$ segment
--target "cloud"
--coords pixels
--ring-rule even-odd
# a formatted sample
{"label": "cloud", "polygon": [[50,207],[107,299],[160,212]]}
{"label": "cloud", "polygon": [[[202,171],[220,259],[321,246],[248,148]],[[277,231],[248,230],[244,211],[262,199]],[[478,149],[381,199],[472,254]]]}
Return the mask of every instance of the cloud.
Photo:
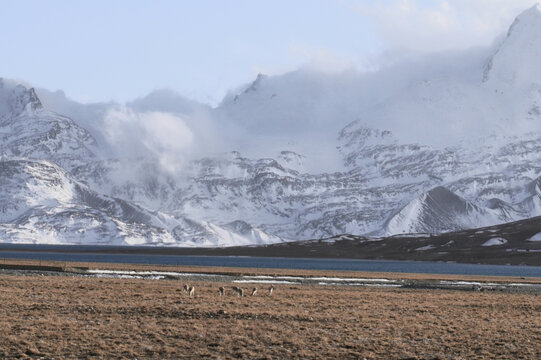
{"label": "cloud", "polygon": [[37,88],[38,95],[46,108],[71,118],[79,125],[88,130],[97,141],[98,145],[97,152],[100,158],[150,158],[157,159],[159,165],[171,175],[178,175],[188,162],[194,159],[227,150],[222,139],[227,134],[213,118],[210,107],[184,97],[171,90],[156,90],[141,98],[136,99],[124,105],[112,102],[83,104],[69,98],[61,91],[53,91]]}
{"label": "cloud", "polygon": [[300,60],[299,63],[303,64],[306,68],[320,72],[329,73],[337,73],[365,67],[360,61],[349,56],[341,55],[328,48],[322,47],[311,47],[306,45],[294,44],[289,47],[290,54]]}
{"label": "cloud", "polygon": [[168,89],[159,89],[153,91],[142,98],[138,98],[132,101],[127,103],[127,106],[137,111],[155,111],[175,113],[189,115],[198,112],[207,111],[209,110],[209,106],[183,96],[172,90]]}
{"label": "cloud", "polygon": [[294,41],[286,48],[290,61],[286,63],[263,66],[253,66],[254,75],[260,73],[271,75],[279,75],[289,72],[296,66],[326,73],[338,73],[354,69],[364,72],[371,72],[387,65],[396,63],[411,56],[426,53],[463,50],[475,47],[489,47],[505,33],[515,17],[521,12],[537,3],[539,0],[413,0],[356,0],[345,5],[362,16],[358,23],[370,23],[370,36],[379,38],[376,49],[364,44],[358,50],[360,35],[353,36],[348,46],[334,46],[322,43],[317,45],[304,42]]}
{"label": "cloud", "polygon": [[372,24],[377,34],[383,41],[387,49],[393,50],[400,49],[426,52],[464,49],[477,46],[485,46],[490,44],[496,36],[505,32],[516,16],[522,11],[538,2],[531,0],[455,0],[451,1],[437,0],[430,1],[410,0],[390,0],[371,3],[364,1],[357,1],[354,9],[365,16]]}
{"label": "cloud", "polygon": [[[199,157],[238,149],[248,157],[274,157],[278,150],[293,150],[309,156],[307,162],[314,159],[318,166],[327,168],[339,161],[333,148],[337,131],[351,121],[358,119],[375,122],[372,126],[393,130],[409,141],[434,142],[454,141],[459,137],[446,136],[453,130],[463,132],[466,127],[441,131],[443,126],[429,119],[451,118],[455,113],[448,95],[433,92],[450,88],[453,96],[480,97],[478,93],[469,88],[482,77],[482,68],[492,51],[491,45],[497,35],[505,32],[517,14],[534,4],[534,0],[465,0],[443,1],[390,0],[373,2],[357,1],[354,9],[371,21],[375,30],[385,43],[386,54],[369,59],[372,63],[360,64],[364,60],[326,47],[293,43],[288,51],[305,66],[281,76],[265,78],[255,91],[242,94],[248,85],[231,92],[218,109],[212,109],[169,90],[158,90],[124,105],[112,104],[65,104],[65,95],[50,97],[49,103],[59,103],[78,121],[85,119],[83,126],[92,129],[98,128],[105,139],[104,143],[113,147],[116,156],[126,158],[154,156],[165,170],[177,173],[190,161]],[[426,119],[426,129],[432,126],[443,135],[443,140],[426,131],[419,132],[403,119]],[[491,117],[476,110],[482,99],[473,105],[471,121]],[[460,83],[439,87],[431,83],[443,77]],[[378,104],[398,104],[380,111]],[[439,107],[451,107],[441,116]],[[271,73],[286,72],[276,67]],[[232,100],[240,95],[240,101]]]}
{"label": "cloud", "polygon": [[109,110],[104,117],[104,131],[106,139],[112,145],[118,156],[132,158],[153,156],[157,158],[163,169],[175,174],[184,166],[186,161],[190,158],[194,149],[194,134],[181,117],[170,113],[156,112],[137,112],[127,107],[119,106]]}

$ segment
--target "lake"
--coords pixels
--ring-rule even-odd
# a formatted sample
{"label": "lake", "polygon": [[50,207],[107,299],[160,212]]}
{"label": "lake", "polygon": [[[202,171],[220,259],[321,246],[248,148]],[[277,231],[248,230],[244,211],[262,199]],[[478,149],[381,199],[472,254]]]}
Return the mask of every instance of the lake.
{"label": "lake", "polygon": [[[133,249],[133,248],[98,246],[73,246],[0,244],[0,259],[21,259],[90,262],[147,264],[162,265],[185,265],[227,267],[271,268],[317,270],[387,272],[474,275],[503,276],[532,277],[541,277],[541,267],[533,266],[462,264],[455,263],[433,262],[366,260],[340,259],[294,258],[250,257],[220,256],[199,256],[148,254],[128,254],[120,252]],[[103,254],[99,251],[108,251]]]}

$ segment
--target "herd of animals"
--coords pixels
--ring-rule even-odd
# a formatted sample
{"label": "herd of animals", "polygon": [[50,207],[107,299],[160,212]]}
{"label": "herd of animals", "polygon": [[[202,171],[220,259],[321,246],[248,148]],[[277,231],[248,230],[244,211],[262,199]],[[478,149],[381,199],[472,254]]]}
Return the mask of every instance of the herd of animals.
{"label": "herd of animals", "polygon": [[[232,286],[233,295],[234,294],[235,294],[239,297],[245,296],[245,289],[236,286]],[[184,292],[186,292],[191,297],[195,296],[195,288],[194,286],[184,285],[183,288]],[[218,288],[219,294],[219,296],[224,296],[226,292],[226,288],[222,286]],[[267,290],[268,292],[268,296],[272,296],[274,290],[274,286],[270,285]],[[257,287],[253,287],[251,292],[251,296],[256,296],[258,289]]]}

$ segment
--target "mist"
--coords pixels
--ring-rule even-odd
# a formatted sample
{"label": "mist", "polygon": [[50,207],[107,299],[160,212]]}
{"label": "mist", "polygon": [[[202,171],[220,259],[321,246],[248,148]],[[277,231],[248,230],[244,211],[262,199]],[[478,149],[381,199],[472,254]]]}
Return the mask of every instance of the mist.
{"label": "mist", "polygon": [[[113,102],[84,104],[71,100],[61,91],[53,92],[38,88],[38,94],[46,107],[71,117],[98,139],[101,157],[106,158],[155,158],[162,169],[171,174],[180,174],[190,162],[206,156],[219,157],[232,151],[239,151],[248,158],[276,158],[281,150],[293,151],[304,156],[303,166],[298,170],[313,173],[345,170],[343,155],[338,151],[340,130],[353,121],[358,121],[368,128],[391,131],[399,143],[427,145],[440,150],[491,133],[507,133],[510,127],[518,132],[538,130],[537,123],[516,120],[521,109],[514,109],[515,114],[498,107],[502,101],[495,98],[493,89],[483,82],[483,74],[491,58],[505,39],[506,28],[500,23],[512,20],[511,13],[524,4],[508,5],[499,13],[493,5],[486,5],[490,11],[479,16],[492,19],[478,38],[467,40],[465,34],[457,33],[455,41],[443,46],[425,37],[421,37],[419,46],[408,46],[421,28],[423,32],[435,31],[443,39],[458,26],[474,27],[475,19],[462,20],[456,17],[457,10],[473,11],[478,8],[468,2],[442,3],[427,13],[412,2],[406,1],[395,7],[382,5],[371,8],[361,6],[355,10],[381,20],[376,27],[389,46],[386,50],[370,58],[370,66],[359,65],[359,59],[343,59],[327,52],[310,59],[299,69],[272,76],[262,74],[254,77],[254,81],[232,88],[215,107],[183,96],[170,89],[157,89],[144,96],[122,104]],[[423,20],[419,26],[409,28],[401,23],[403,30],[393,38],[386,27],[401,13]],[[382,10],[383,14],[373,15],[374,9]],[[500,35],[494,36],[495,30],[501,30]]]}
{"label": "mist", "polygon": [[[189,162],[207,156],[222,156],[231,151],[240,151],[242,155],[251,158],[276,158],[281,150],[293,151],[305,157],[301,171],[316,173],[344,170],[343,158],[337,149],[339,131],[353,121],[361,121],[366,127],[392,131],[401,142],[425,144],[436,147],[452,146],[467,136],[474,136],[488,118],[477,111],[457,125],[452,111],[445,113],[435,113],[437,106],[418,100],[424,98],[440,101],[445,98],[443,94],[435,100],[431,86],[447,82],[446,89],[483,101],[477,86],[481,83],[483,68],[500,40],[489,47],[425,54],[417,53],[383,54],[379,57],[377,70],[365,71],[350,67],[341,71],[325,71],[308,66],[279,76],[260,76],[252,82],[230,91],[218,106],[213,108],[182,96],[170,90],[156,90],[146,96],[124,104],[110,103],[82,104],[69,99],[61,92],[38,91],[44,105],[59,113],[68,115],[92,133],[97,138],[103,158],[156,158],[163,171],[178,177]],[[415,126],[406,119],[415,119]]]}

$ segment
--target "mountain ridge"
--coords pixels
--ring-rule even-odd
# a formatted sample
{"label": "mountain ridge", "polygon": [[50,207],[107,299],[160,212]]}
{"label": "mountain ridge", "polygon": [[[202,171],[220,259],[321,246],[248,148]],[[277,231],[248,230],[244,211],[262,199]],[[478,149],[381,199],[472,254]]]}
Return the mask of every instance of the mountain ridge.
{"label": "mountain ridge", "polygon": [[[415,232],[438,233],[503,223],[541,215],[541,125],[541,71],[533,70],[541,44],[536,46],[541,28],[541,10],[533,7],[519,16],[495,51],[485,48],[483,61],[466,62],[468,53],[424,69],[423,63],[402,63],[371,73],[320,74],[305,69],[278,76],[259,76],[251,83],[230,94],[215,108],[200,105],[167,91],[158,91],[128,104],[68,104],[61,94],[44,93],[47,100],[41,102],[38,91],[0,79],[0,164],[20,164],[36,169],[29,178],[19,174],[21,184],[12,183],[4,176],[6,187],[1,190],[6,212],[20,202],[19,190],[38,200],[25,210],[29,215],[23,218],[2,218],[2,241],[70,241],[87,226],[94,231],[85,241],[106,241],[109,236],[112,243],[154,244],[178,246],[226,246],[279,243],[285,241],[328,237],[346,233],[370,236],[383,236]],[[78,196],[66,203],[54,197],[32,192],[33,185],[48,176],[60,185],[59,193],[70,191]],[[116,137],[111,137],[110,118],[112,111],[123,116],[115,121],[116,130],[134,149],[115,154]],[[149,124],[131,129],[131,121],[158,121],[166,115],[167,130],[149,133]],[[197,137],[210,126],[216,138]],[[53,111],[65,109],[73,118]],[[171,134],[186,134],[182,139],[173,139]],[[176,171],[163,167],[164,162],[171,164]],[[61,235],[64,227],[69,235]]]}

